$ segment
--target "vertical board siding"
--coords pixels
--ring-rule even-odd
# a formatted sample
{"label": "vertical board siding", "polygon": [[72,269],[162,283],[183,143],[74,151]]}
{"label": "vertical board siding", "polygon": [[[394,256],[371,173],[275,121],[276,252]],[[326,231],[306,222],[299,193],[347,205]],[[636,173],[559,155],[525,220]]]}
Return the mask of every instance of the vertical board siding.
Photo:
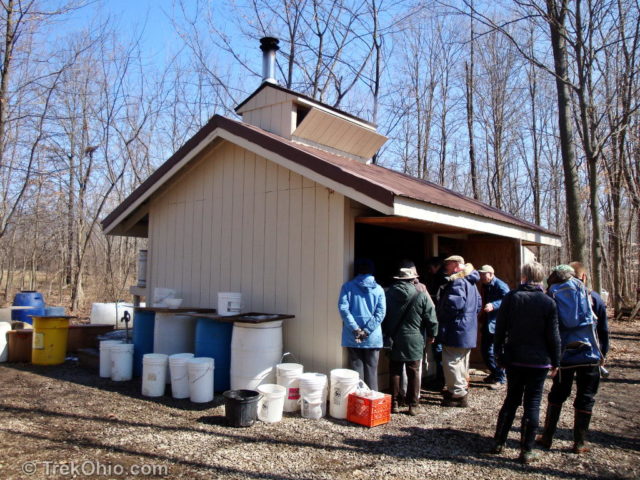
{"label": "vertical board siding", "polygon": [[344,237],[349,233],[348,209],[343,196],[240,147],[225,142],[206,154],[193,168],[152,201],[150,208],[150,246],[152,244],[149,288],[160,287],[174,288],[184,300],[184,306],[217,307],[217,291],[241,291],[245,310],[293,314],[297,318],[285,321],[284,346],[310,371],[327,372],[342,365],[342,350],[340,344],[341,321],[337,311],[337,296],[344,279],[344,263],[352,255],[344,250],[351,242]]}

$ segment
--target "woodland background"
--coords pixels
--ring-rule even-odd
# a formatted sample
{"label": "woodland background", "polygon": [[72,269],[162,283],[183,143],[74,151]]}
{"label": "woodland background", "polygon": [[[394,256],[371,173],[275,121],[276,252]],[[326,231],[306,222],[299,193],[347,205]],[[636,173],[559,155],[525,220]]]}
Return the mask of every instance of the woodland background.
{"label": "woodland background", "polygon": [[640,5],[638,0],[423,1],[399,0],[183,0],[157,3],[172,29],[160,60],[140,39],[153,27],[141,17],[139,30],[131,31],[91,0],[0,0],[0,298],[9,303],[20,288],[41,290],[49,304],[65,305],[75,312],[85,312],[92,302],[129,299],[128,286],[135,284],[136,252],[145,245],[141,240],[103,235],[99,222],[215,113],[235,118],[233,108],[259,85],[262,72],[258,39],[266,35],[279,37],[278,83],[378,124],[378,131],[390,138],[375,158],[376,163],[446,186],[562,234],[564,247],[540,250],[539,257],[548,266],[580,258],[591,267],[594,288],[609,290],[613,307],[636,304],[640,282]]}

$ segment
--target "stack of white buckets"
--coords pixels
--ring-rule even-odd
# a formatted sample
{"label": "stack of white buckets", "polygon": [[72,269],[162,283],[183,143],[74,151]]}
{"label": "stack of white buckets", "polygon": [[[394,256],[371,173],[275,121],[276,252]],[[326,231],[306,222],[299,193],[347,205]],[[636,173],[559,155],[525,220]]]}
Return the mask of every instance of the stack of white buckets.
{"label": "stack of white buckets", "polygon": [[[202,357],[194,358],[194,353],[179,353],[171,355],[156,353],[152,353],[143,355],[142,395],[152,397],[164,396],[166,384],[171,383],[173,398],[180,399],[187,398],[196,403],[204,403],[212,401],[214,397],[214,358]],[[114,381],[128,381],[132,379],[132,366],[133,344],[126,344],[121,340],[105,340],[100,342],[100,378],[110,378]]]}
{"label": "stack of white buckets", "polygon": [[143,355],[142,386],[142,395],[150,397],[159,397],[164,395],[166,384],[170,382],[173,398],[180,399],[188,398],[195,403],[204,403],[211,402],[214,397],[214,359],[209,357],[194,357],[194,353],[180,353],[169,355],[157,353],[152,353]]}
{"label": "stack of white buckets", "polygon": [[120,340],[105,340],[100,342],[100,362],[99,373],[101,378],[110,378],[114,381],[128,381],[132,379],[133,368],[133,344],[127,344]]}

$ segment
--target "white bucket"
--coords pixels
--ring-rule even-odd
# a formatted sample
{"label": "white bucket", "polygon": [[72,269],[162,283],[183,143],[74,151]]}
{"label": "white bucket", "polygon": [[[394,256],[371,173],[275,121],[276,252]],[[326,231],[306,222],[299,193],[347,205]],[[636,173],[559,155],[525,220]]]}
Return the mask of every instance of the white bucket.
{"label": "white bucket", "polygon": [[156,353],[143,354],[142,377],[142,395],[150,397],[159,397],[164,395],[166,382],[166,376],[168,357],[166,354]]}
{"label": "white bucket", "polygon": [[207,357],[190,358],[187,362],[190,397],[191,401],[197,403],[204,403],[212,401],[214,397],[214,359]]}
{"label": "white bucket", "polygon": [[318,419],[324,417],[326,414],[327,390],[327,376],[320,373],[304,373],[299,376],[299,381],[301,408],[301,414],[303,418],[312,419]]}
{"label": "white bucket", "polygon": [[330,414],[333,418],[342,419],[347,419],[347,406],[349,394],[355,392],[359,383],[359,375],[357,371],[346,369],[335,369],[330,372]]}
{"label": "white bucket", "polygon": [[117,344],[109,346],[111,361],[111,380],[116,381],[128,381],[132,379],[133,367],[133,358],[134,344],[123,344]]}
{"label": "white bucket", "polygon": [[231,347],[230,384],[230,390],[256,390],[260,384],[272,384],[276,382],[275,366],[279,363],[282,357],[282,320],[255,324],[251,323],[235,322],[233,328]]}
{"label": "white bucket", "polygon": [[188,374],[187,364],[188,360],[194,357],[194,353],[178,353],[170,356],[169,361],[171,384],[172,394],[173,398],[180,399],[189,398],[190,396]]}
{"label": "white bucket", "polygon": [[294,412],[299,410],[300,406],[299,401],[300,397],[299,390],[299,383],[298,378],[303,372],[303,365],[295,363],[284,363],[276,365],[276,372],[277,384],[286,388],[286,392],[283,409],[284,412]]}
{"label": "white bucket", "polygon": [[224,316],[236,315],[241,313],[242,307],[242,294],[235,292],[218,292],[217,315]]}
{"label": "white bucket", "polygon": [[258,386],[257,391],[263,395],[258,402],[258,412],[257,410],[258,419],[264,422],[273,423],[281,421],[282,417],[284,402],[287,389],[285,387],[275,384],[265,384]]}
{"label": "white bucket", "polygon": [[121,340],[105,340],[100,342],[99,346],[100,354],[99,375],[103,378],[111,378],[111,347],[114,345],[121,344],[124,342]]}
{"label": "white bucket", "polygon": [[12,328],[11,323],[2,321],[0,324],[0,362],[6,362],[8,359],[8,349],[7,332],[11,331]]}

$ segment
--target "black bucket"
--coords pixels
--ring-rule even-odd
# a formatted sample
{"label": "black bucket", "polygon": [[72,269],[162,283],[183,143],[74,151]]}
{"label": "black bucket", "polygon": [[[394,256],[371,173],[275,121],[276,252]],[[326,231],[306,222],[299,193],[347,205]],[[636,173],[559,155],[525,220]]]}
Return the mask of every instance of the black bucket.
{"label": "black bucket", "polygon": [[258,401],[261,396],[259,392],[251,390],[229,390],[222,393],[225,398],[225,415],[228,425],[234,427],[249,427],[253,425],[257,418],[257,411]]}

